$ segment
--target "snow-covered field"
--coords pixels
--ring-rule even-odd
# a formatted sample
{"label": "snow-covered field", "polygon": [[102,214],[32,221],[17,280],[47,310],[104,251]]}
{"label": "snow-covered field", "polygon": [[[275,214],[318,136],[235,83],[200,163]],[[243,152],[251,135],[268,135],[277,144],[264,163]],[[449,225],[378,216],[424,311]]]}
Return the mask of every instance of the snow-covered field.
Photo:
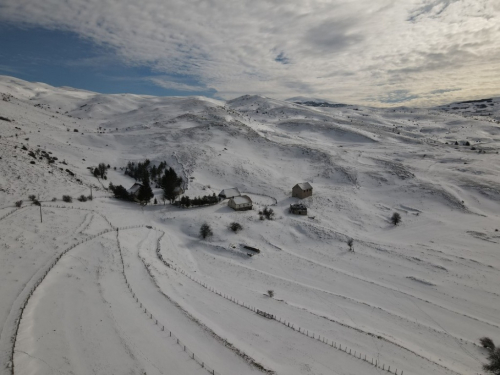
{"label": "snow-covered field", "polygon": [[[348,105],[310,106],[318,99],[296,98],[284,101],[249,95],[225,102],[199,97],[154,97],[131,95],[105,95],[0,77],[0,372],[7,374],[201,374],[347,374],[366,375],[390,372],[400,374],[480,374],[486,353],[477,343],[485,335],[500,343],[500,176],[500,101],[496,98],[482,102],[462,103],[431,109],[378,109]],[[183,209],[167,204],[142,206],[113,199],[105,188],[111,182],[129,187],[135,182],[121,170],[129,161],[140,162],[147,158],[156,164],[165,161],[187,182],[186,194],[195,197],[234,187],[253,198],[253,211],[234,212],[225,201],[213,206]],[[307,217],[289,214],[292,185],[306,180],[314,186],[314,195],[301,201],[309,208]],[[106,181],[97,180],[88,168],[103,162],[111,165]],[[207,240],[199,239],[199,227],[205,222],[210,224],[215,235]],[[258,211],[271,204],[276,220],[259,220]],[[93,201],[80,202],[75,199],[92,187]],[[28,195],[34,195],[42,202],[42,223],[39,207],[30,204]],[[236,235],[227,228],[233,220],[245,228]],[[395,211],[401,214],[402,224],[395,226],[388,220]],[[261,252],[250,257],[243,244],[259,248]],[[354,252],[348,252],[347,239],[354,238]],[[256,313],[257,309],[275,316],[272,320]],[[73,196],[73,203],[62,202],[62,195]],[[159,203],[162,190],[155,189]]]}

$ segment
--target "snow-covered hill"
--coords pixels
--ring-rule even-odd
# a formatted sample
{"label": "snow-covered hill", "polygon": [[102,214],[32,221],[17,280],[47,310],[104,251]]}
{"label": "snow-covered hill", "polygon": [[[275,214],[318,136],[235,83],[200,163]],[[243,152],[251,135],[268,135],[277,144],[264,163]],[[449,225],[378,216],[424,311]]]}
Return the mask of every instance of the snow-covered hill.
{"label": "snow-covered hill", "polygon": [[[496,115],[468,116],[453,107],[380,109],[357,106],[311,106],[257,96],[245,96],[226,102],[200,97],[159,97],[132,95],[106,95],[0,77],[0,298],[0,355],[2,373],[36,374],[75,373],[189,374],[206,372],[190,354],[220,374],[274,373],[281,374],[375,374],[388,369],[406,374],[478,374],[487,353],[478,346],[478,337],[487,336],[500,343],[499,170],[500,131]],[[234,212],[225,201],[213,206],[185,209],[167,204],[142,206],[113,199],[106,189],[110,182],[130,187],[135,180],[123,174],[123,166],[147,159],[156,165],[165,160],[185,180],[186,196],[195,197],[234,187],[253,198],[253,211]],[[313,196],[301,201],[309,208],[306,217],[289,214],[292,185],[306,180],[313,185]],[[107,180],[97,180],[89,170],[100,163],[110,164]],[[200,225],[209,222],[215,235],[206,241],[199,238]],[[260,220],[258,212],[267,206],[274,208],[276,220]],[[400,213],[403,222],[396,227],[388,220],[394,212]],[[227,226],[236,220],[244,229],[236,235]],[[42,203],[42,223],[39,208],[28,200],[32,194]],[[277,316],[277,321],[254,313],[255,308]],[[92,186],[93,201],[79,202],[76,197],[89,194]],[[261,252],[250,257],[243,245],[259,248]],[[347,239],[354,238],[354,252],[348,252]],[[73,196],[73,203],[62,203],[62,195]],[[16,210],[14,203],[22,199],[22,208]],[[162,190],[155,189],[159,203]]]}

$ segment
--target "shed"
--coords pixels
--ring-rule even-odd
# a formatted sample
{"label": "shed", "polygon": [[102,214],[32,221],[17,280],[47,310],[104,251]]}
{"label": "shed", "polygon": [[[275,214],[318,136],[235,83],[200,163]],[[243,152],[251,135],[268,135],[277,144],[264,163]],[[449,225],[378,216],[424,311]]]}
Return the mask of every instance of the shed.
{"label": "shed", "polygon": [[251,198],[246,195],[241,195],[243,196],[238,196],[230,198],[228,204],[228,206],[232,208],[237,211],[250,210],[252,209],[252,202]]}
{"label": "shed", "polygon": [[127,190],[128,193],[132,196],[136,198],[138,196],[140,188],[144,185],[141,184],[136,182],[132,187]]}
{"label": "shed", "polygon": [[307,215],[307,208],[304,204],[300,203],[296,203],[298,204],[290,204],[290,213],[296,214],[299,215]]}
{"label": "shed", "polygon": [[223,199],[227,199],[239,196],[241,196],[241,194],[237,188],[229,188],[222,190],[219,194],[219,198]]}
{"label": "shed", "polygon": [[302,199],[307,197],[312,196],[313,188],[309,182],[302,182],[304,183],[299,183],[295,185],[292,189],[292,196],[295,197]]}

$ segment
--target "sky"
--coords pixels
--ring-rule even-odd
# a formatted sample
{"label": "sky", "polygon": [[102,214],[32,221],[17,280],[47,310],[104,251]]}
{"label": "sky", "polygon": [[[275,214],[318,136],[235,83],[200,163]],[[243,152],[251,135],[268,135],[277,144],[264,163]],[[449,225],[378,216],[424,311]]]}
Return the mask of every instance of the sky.
{"label": "sky", "polygon": [[0,0],[0,74],[61,86],[68,86],[105,93],[128,93],[159,95],[203,95],[220,99],[229,99],[246,94],[256,94],[281,99],[299,96],[322,98],[337,102],[376,106],[431,106],[463,100],[500,96],[500,0],[319,0],[268,1],[254,0]]}

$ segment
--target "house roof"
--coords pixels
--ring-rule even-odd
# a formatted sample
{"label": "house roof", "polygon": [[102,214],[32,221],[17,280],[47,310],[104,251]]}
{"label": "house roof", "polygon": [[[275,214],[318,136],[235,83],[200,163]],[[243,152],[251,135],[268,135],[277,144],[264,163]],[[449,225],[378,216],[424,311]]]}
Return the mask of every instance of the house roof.
{"label": "house roof", "polygon": [[237,188],[230,188],[222,190],[219,194],[221,196],[225,196],[226,198],[237,197],[235,196],[240,196],[241,194]]}
{"label": "house roof", "polygon": [[134,194],[139,190],[142,185],[143,184],[138,183],[134,183],[134,185],[126,191],[130,194]]}
{"label": "house roof", "polygon": [[231,198],[231,199],[234,203],[238,205],[248,203],[252,203],[252,200],[246,195],[242,195],[244,196],[238,196]]}
{"label": "house roof", "polygon": [[302,182],[304,183],[299,183],[294,186],[300,186],[298,187],[302,190],[305,190],[312,189],[312,187],[310,183],[308,182]]}

